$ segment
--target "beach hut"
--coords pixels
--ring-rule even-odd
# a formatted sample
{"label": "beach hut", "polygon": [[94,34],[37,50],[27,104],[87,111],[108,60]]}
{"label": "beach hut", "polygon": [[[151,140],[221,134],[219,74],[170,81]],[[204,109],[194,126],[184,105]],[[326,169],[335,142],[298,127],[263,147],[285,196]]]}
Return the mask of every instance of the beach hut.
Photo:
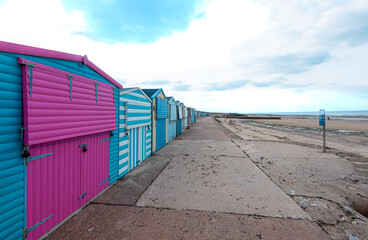
{"label": "beach hut", "polygon": [[114,162],[113,158],[118,157],[117,146],[117,129],[118,91],[122,86],[91,62],[86,57],[4,42],[0,42],[0,193],[0,239],[37,239],[55,227],[109,186],[109,182],[117,178],[117,173],[110,172],[110,162]]}
{"label": "beach hut", "polygon": [[196,121],[196,117],[195,119],[196,115],[196,112],[194,108],[191,108],[191,124],[192,124]]}
{"label": "beach hut", "polygon": [[156,152],[156,151],[165,146],[168,141],[167,134],[168,136],[168,106],[166,97],[162,89],[142,89],[145,94],[152,100],[152,132],[151,136],[152,138],[151,145],[152,153]]}
{"label": "beach hut", "polygon": [[187,108],[183,103],[183,129],[187,128],[188,126],[188,120],[187,122],[188,114]]}
{"label": "beach hut", "polygon": [[183,129],[183,123],[182,125],[183,121],[183,112],[182,103],[181,103],[178,101],[176,101],[177,113],[177,125],[176,130],[177,128],[176,134],[177,136],[180,135]]}
{"label": "beach hut", "polygon": [[190,107],[187,107],[187,127],[190,127],[192,120],[192,111]]}
{"label": "beach hut", "polygon": [[151,99],[139,88],[125,88],[120,91],[120,100],[119,123],[119,178],[137,166],[151,155],[151,126],[152,128],[151,119]]}
{"label": "beach hut", "polygon": [[168,102],[168,141],[170,141],[176,137],[177,123],[178,116],[177,115],[177,108],[176,103],[173,97],[169,97],[167,98]]}

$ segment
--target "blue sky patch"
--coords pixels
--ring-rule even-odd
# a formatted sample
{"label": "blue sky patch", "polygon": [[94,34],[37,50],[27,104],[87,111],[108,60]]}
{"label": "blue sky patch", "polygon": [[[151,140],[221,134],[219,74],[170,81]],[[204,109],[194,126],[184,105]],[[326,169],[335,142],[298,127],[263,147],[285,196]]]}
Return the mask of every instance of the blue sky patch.
{"label": "blue sky patch", "polygon": [[240,88],[251,82],[250,80],[238,80],[236,81],[222,82],[218,82],[212,83],[208,85],[206,90],[211,91],[225,91]]}
{"label": "blue sky patch", "polygon": [[120,42],[129,43],[149,43],[157,41],[159,38],[170,36],[176,31],[185,31],[188,27],[191,21],[203,17],[205,13],[197,12],[198,7],[202,0],[187,0],[183,1],[163,0],[108,0],[104,1],[100,0],[80,0],[76,1],[70,0],[63,0],[64,5],[68,11],[77,10],[83,12],[88,26],[87,32],[83,33],[92,39],[98,40],[110,43]]}

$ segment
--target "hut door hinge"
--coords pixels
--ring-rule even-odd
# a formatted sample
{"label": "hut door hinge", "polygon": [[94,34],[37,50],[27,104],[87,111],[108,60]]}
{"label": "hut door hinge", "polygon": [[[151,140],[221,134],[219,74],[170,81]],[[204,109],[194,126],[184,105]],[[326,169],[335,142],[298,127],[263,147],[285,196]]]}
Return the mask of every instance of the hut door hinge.
{"label": "hut door hinge", "polygon": [[24,228],[23,231],[23,239],[26,239],[29,233],[38,227],[52,217],[55,214],[50,215],[50,216],[46,218],[34,225],[30,228]]}
{"label": "hut door hinge", "polygon": [[70,95],[70,99],[72,102],[72,81],[73,75],[71,74],[67,74],[69,81]]}
{"label": "hut door hinge", "polygon": [[30,97],[32,97],[32,93],[33,79],[33,67],[35,66],[29,65],[28,68],[29,81],[30,85]]}
{"label": "hut door hinge", "polygon": [[98,90],[97,85],[98,87],[98,82],[94,82],[95,84],[96,98],[96,104],[98,101]]}
{"label": "hut door hinge", "polygon": [[108,177],[100,183],[98,184],[100,185],[104,183],[110,179],[110,176]]}
{"label": "hut door hinge", "polygon": [[21,141],[24,142],[24,133],[26,128],[24,127],[22,127],[21,130]]}
{"label": "hut door hinge", "polygon": [[84,193],[79,196],[79,200],[85,197],[87,193],[86,191],[85,193]]}

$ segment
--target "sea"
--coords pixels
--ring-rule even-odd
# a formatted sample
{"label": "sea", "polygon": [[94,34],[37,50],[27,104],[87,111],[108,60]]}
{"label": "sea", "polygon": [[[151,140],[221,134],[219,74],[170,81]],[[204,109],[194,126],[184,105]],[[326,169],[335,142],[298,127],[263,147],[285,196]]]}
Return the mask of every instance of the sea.
{"label": "sea", "polygon": [[[327,119],[327,117],[328,117],[332,119],[344,120],[361,121],[368,121],[368,110],[350,111],[330,111],[326,110],[325,114]],[[279,116],[283,116],[299,118],[318,118],[319,116],[319,111],[309,111],[307,112],[273,112],[249,114],[250,115],[264,115]]]}

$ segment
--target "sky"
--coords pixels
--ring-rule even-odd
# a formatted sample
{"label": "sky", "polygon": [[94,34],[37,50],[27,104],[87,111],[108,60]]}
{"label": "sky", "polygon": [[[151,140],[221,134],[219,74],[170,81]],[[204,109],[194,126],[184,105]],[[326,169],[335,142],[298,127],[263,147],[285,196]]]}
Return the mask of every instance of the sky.
{"label": "sky", "polygon": [[247,113],[317,111],[322,108],[332,111],[345,110],[368,110],[368,0],[349,1],[345,0],[280,0],[276,1],[260,0],[105,0],[0,0],[0,40],[31,46],[84,55],[125,87],[163,88],[166,96],[172,96],[186,105],[204,111]]}

